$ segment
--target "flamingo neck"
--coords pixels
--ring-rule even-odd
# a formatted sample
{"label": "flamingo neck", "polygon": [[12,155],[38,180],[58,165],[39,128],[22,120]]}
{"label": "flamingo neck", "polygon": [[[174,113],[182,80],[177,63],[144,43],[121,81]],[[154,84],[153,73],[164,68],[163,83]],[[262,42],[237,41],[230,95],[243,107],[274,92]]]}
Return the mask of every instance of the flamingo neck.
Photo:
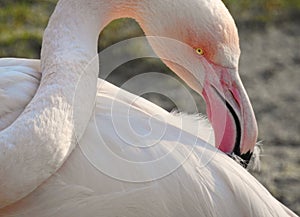
{"label": "flamingo neck", "polygon": [[29,194],[59,169],[75,146],[76,140],[80,138],[86,127],[94,106],[94,99],[96,95],[96,86],[98,73],[97,42],[100,31],[112,20],[122,17],[129,17],[136,18],[136,1],[112,0],[104,0],[100,1],[92,0],[87,1],[83,0],[72,1],[68,0],[60,0],[50,20],[44,34],[41,55],[42,78],[38,89],[34,97],[19,117],[8,127],[0,132],[0,208],[4,207],[17,201]]}
{"label": "flamingo neck", "polygon": [[[130,17],[137,20],[147,35],[157,32],[156,25],[150,25],[151,21],[155,19],[156,13],[153,8],[161,7],[156,0],[154,6],[147,1],[119,0],[60,0],[50,20],[44,34],[41,55],[42,78],[38,89],[34,97],[19,117],[7,128],[0,132],[0,208],[4,207],[17,201],[29,194],[59,169],[76,145],[76,141],[80,139],[87,125],[94,107],[99,64],[97,54],[97,43],[100,31],[112,20],[123,17]],[[147,22],[142,19],[147,17]]]}
{"label": "flamingo neck", "polygon": [[[45,33],[42,54],[42,58],[45,52],[47,56],[46,62],[51,62],[55,55],[51,55],[52,59],[48,57],[48,53],[58,52],[73,53],[84,53],[84,57],[80,57],[81,61],[85,59],[88,61],[97,55],[97,43],[100,32],[112,21],[116,19],[128,17],[139,20],[139,18],[135,15],[139,14],[139,8],[138,1],[128,0],[130,1],[120,0],[80,0],[76,1],[64,0],[60,0],[52,16],[52,18],[49,22],[48,27]],[[55,63],[58,60],[54,59]]]}

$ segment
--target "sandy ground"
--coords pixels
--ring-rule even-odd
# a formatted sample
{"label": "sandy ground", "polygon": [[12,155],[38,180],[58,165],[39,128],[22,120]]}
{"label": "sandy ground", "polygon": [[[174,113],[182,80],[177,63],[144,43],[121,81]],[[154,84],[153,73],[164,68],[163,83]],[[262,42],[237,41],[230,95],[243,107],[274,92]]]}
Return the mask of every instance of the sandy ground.
{"label": "sandy ground", "polygon": [[240,36],[242,53],[241,57],[240,72],[243,81],[251,99],[257,119],[259,127],[259,139],[263,141],[263,154],[261,158],[261,171],[254,174],[271,192],[275,196],[294,211],[300,214],[300,118],[299,114],[300,108],[300,32],[299,25],[290,22],[276,26],[275,25],[250,31],[245,27],[240,28]]}

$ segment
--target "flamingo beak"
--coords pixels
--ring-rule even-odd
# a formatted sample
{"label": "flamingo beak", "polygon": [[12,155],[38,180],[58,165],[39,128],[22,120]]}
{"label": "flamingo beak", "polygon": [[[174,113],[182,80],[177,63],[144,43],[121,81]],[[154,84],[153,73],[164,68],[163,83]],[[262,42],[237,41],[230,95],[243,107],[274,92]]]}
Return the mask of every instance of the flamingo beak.
{"label": "flamingo beak", "polygon": [[202,94],[206,102],[207,114],[215,133],[216,148],[217,147],[230,156],[239,156],[242,160],[242,164],[245,168],[250,161],[257,139],[257,126],[256,121],[252,107],[246,92],[239,77],[237,70],[214,65],[207,71]]}

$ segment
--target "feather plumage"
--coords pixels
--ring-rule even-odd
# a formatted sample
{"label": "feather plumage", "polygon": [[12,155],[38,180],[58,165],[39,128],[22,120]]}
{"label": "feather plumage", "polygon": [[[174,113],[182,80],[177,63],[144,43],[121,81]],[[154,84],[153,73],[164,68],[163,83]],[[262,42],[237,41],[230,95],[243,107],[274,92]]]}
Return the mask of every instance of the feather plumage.
{"label": "feather plumage", "polygon": [[[276,199],[249,173],[230,158],[208,143],[206,138],[201,135],[195,135],[188,126],[187,130],[180,124],[184,119],[194,126],[201,126],[199,131],[203,134],[211,133],[212,129],[205,119],[169,113],[143,98],[139,98],[131,105],[132,101],[136,96],[105,81],[98,79],[96,104],[94,112],[96,124],[103,127],[96,133],[92,118],[82,139],[61,168],[33,192],[18,202],[0,210],[0,216],[23,217],[37,216],[46,217],[55,216],[59,217],[78,216],[138,216],[220,216],[224,217],[228,216],[296,216]],[[113,128],[111,116],[112,108],[112,103],[116,103],[116,112],[119,122],[115,123],[122,126],[124,120],[128,118],[126,111],[131,110],[133,124],[139,124],[140,130],[148,131],[147,125],[140,120],[147,120],[154,115],[159,114],[167,125],[167,132],[158,142],[154,148],[139,149],[127,146],[129,141],[122,140]],[[113,161],[105,150],[106,145],[122,158],[145,162],[165,153],[172,153],[167,164],[151,165],[147,167],[125,167],[117,161]],[[26,78],[29,71],[35,75],[38,81],[40,72],[35,67],[28,71],[16,66],[12,71]],[[87,146],[94,151],[94,157],[100,159],[103,167],[95,166],[85,155]],[[149,176],[155,178],[162,171],[170,171],[169,165],[177,166],[171,173],[166,173],[160,179],[146,180]],[[145,182],[133,183],[125,181],[127,176],[136,177]],[[32,89],[23,93],[29,99],[36,90]],[[22,109],[28,102],[17,101],[14,102]],[[155,119],[152,124],[157,125],[161,124],[161,119]],[[4,64],[6,60],[1,58],[0,65]],[[104,142],[99,142],[99,135],[102,136]],[[171,152],[173,148],[175,143],[178,147]],[[20,64],[24,60],[15,60]],[[176,137],[180,132],[181,138]]]}

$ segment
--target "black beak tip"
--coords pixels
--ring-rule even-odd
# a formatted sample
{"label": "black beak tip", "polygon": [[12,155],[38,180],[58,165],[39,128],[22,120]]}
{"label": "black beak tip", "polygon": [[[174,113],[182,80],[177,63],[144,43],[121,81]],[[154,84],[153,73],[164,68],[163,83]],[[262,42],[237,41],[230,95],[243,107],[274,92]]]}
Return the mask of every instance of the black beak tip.
{"label": "black beak tip", "polygon": [[239,153],[241,152],[236,153],[234,152],[227,155],[236,161],[242,166],[246,169],[251,159],[253,152],[249,151],[247,153],[243,154]]}

